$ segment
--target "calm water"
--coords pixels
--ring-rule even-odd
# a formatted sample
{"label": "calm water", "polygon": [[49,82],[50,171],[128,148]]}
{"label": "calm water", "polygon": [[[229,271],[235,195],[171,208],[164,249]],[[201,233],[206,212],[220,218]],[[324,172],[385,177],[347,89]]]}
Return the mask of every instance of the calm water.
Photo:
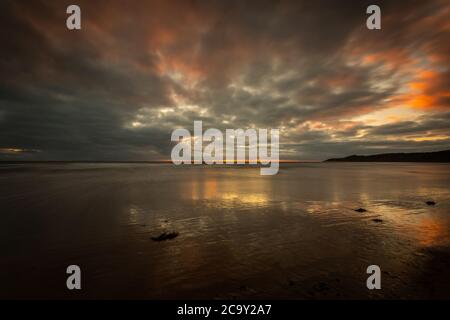
{"label": "calm water", "polygon": [[[296,299],[325,298],[450,298],[450,164],[371,163],[318,163],[284,165],[277,176],[259,176],[259,168],[237,167],[178,167],[162,164],[50,164],[0,165],[0,298],[9,298],[282,298]],[[65,290],[66,266],[77,263],[82,269],[82,290],[77,292]],[[369,291],[366,287],[366,268],[373,263],[382,268],[382,290]],[[164,231],[176,231],[180,235],[171,241],[155,242],[150,239]],[[352,210],[361,207],[368,209],[364,214]],[[426,200],[435,200],[436,206],[426,206]]]}

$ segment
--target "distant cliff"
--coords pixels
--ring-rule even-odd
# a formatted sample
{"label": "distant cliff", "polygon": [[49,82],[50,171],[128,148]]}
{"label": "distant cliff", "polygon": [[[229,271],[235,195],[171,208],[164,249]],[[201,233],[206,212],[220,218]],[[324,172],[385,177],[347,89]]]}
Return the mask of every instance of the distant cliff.
{"label": "distant cliff", "polygon": [[362,155],[353,155],[343,158],[335,158],[326,160],[326,162],[450,162],[450,150],[443,151],[433,152],[409,153],[390,153],[371,155],[366,156]]}

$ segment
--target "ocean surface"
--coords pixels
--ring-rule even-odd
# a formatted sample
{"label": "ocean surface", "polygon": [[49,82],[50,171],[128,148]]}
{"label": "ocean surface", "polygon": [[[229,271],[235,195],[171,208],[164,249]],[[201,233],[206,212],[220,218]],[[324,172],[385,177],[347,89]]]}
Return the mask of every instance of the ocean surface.
{"label": "ocean surface", "polygon": [[[168,164],[37,163],[33,164],[0,164],[0,298],[74,298],[211,299],[285,299],[450,298],[450,164],[381,163],[318,163],[284,164],[276,176],[261,176],[258,167],[176,166]],[[66,268],[70,265],[79,265],[82,273],[82,290],[66,290]],[[368,265],[378,265],[381,269],[381,290],[368,290],[366,285]],[[178,232],[177,238],[159,242],[151,239],[165,232]],[[432,206],[425,204],[430,200],[437,202]],[[362,213],[353,210],[359,208],[367,209]]]}

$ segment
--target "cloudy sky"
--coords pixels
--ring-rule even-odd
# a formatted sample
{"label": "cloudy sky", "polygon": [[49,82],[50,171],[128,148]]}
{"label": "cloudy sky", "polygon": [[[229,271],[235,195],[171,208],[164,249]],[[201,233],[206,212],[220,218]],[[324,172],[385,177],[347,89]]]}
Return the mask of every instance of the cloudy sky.
{"label": "cloudy sky", "polygon": [[[450,148],[450,7],[448,0],[416,1],[322,1],[217,1],[211,0],[193,1],[73,0],[69,1],[1,0],[0,5],[0,160],[145,160],[170,159],[170,134],[175,128],[184,127],[193,131],[193,120],[203,120],[204,128],[280,128],[280,154],[283,159],[318,160],[345,155],[442,150]],[[66,7],[78,3],[82,12],[82,31],[69,31],[66,27]],[[382,30],[367,30],[365,10],[369,4],[379,4],[382,12]]]}

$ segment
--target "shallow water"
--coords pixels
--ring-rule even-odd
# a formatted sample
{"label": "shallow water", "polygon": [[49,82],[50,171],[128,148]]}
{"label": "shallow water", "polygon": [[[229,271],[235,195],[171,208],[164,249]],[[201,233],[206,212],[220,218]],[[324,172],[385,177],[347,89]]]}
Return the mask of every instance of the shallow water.
{"label": "shallow water", "polygon": [[[315,163],[310,164],[284,164],[276,176],[260,176],[258,168],[240,167],[191,166],[177,167],[166,164],[0,164],[0,247],[0,298],[286,298],[290,299],[337,298],[450,298],[450,164],[376,163]],[[82,268],[82,291],[66,290],[66,267],[72,263]],[[373,264],[379,265],[382,271],[382,290],[368,290],[366,286],[366,267]],[[176,231],[180,236],[171,240],[156,242],[150,239],[165,231]],[[436,206],[426,206],[426,200],[435,200]],[[368,210],[363,213],[354,212],[359,206]]]}

